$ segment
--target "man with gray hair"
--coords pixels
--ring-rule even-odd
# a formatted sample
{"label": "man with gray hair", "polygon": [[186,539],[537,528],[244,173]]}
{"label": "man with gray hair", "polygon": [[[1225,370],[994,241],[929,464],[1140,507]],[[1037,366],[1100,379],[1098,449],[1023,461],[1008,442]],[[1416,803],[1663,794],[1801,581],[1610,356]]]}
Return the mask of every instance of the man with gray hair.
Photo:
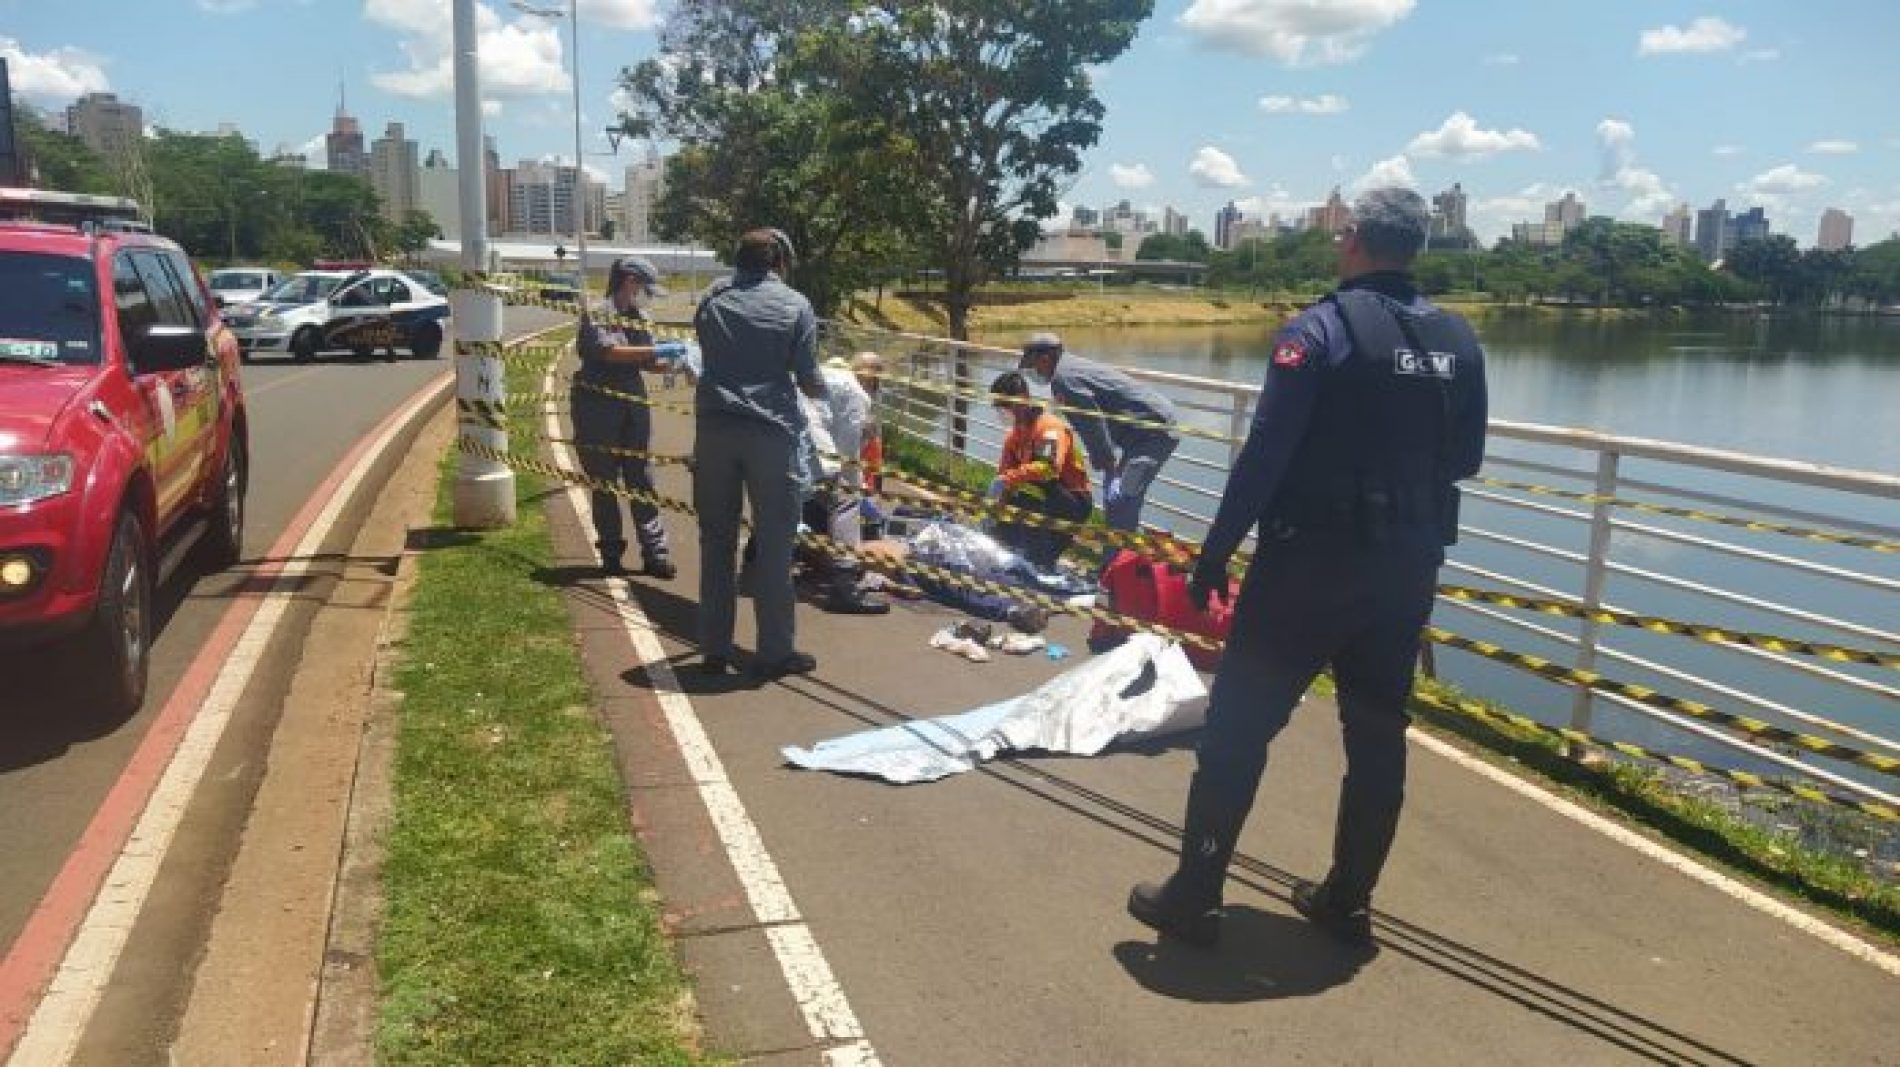
{"label": "man with gray hair", "polygon": [[1235,463],[1188,589],[1198,606],[1227,585],[1227,564],[1250,528],[1257,528],[1258,548],[1245,576],[1210,703],[1189,793],[1178,870],[1164,882],[1137,885],[1127,904],[1133,917],[1167,935],[1204,947],[1217,941],[1225,872],[1265,768],[1267,749],[1315,677],[1331,667],[1348,760],[1337,815],[1331,871],[1322,882],[1297,882],[1291,897],[1298,912],[1340,940],[1360,948],[1371,944],[1371,897],[1392,845],[1403,800],[1409,699],[1421,633],[1431,611],[1444,548],[1457,539],[1458,480],[1477,473],[1485,450],[1486,393],[1483,351],[1469,324],[1425,300],[1408,271],[1426,239],[1430,215],[1422,199],[1407,189],[1383,188],[1361,195],[1337,244],[1340,286],[1278,333],[1247,442]]}

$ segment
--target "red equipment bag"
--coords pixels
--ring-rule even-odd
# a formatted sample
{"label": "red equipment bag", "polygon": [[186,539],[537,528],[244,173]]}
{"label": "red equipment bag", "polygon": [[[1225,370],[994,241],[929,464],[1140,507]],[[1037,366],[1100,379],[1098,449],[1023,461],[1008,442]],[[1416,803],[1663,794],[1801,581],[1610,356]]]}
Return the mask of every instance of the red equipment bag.
{"label": "red equipment bag", "polygon": [[[1229,631],[1240,582],[1231,578],[1224,596],[1210,596],[1207,612],[1196,611],[1189,597],[1187,576],[1167,565],[1148,559],[1132,551],[1121,551],[1100,578],[1107,595],[1105,609],[1179,631],[1224,641]],[[1089,635],[1090,648],[1098,651],[1119,644],[1130,634],[1127,629],[1096,620]],[[1220,651],[1182,642],[1192,663],[1206,671],[1219,667]]]}

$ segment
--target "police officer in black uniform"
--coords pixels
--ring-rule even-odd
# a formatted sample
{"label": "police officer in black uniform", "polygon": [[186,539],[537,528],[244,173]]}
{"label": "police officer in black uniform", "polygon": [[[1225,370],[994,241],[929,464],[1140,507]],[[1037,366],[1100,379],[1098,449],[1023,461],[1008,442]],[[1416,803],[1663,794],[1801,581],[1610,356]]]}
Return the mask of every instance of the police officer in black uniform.
{"label": "police officer in black uniform", "polygon": [[[664,294],[655,265],[643,257],[629,256],[616,260],[609,269],[605,300],[583,311],[575,343],[581,365],[569,397],[582,470],[594,478],[651,494],[655,490],[647,460],[642,454],[651,449],[652,412],[646,404],[601,392],[599,387],[646,397],[643,369],[657,369],[684,355],[687,346],[677,341],[656,342],[645,328],[647,301]],[[642,557],[641,574],[667,580],[676,575],[658,507],[648,500],[628,500]],[[591,516],[604,574],[626,574],[622,558],[625,548],[620,497],[598,490],[591,493]]]}
{"label": "police officer in black uniform", "polygon": [[1279,332],[1247,442],[1232,472],[1189,586],[1197,604],[1226,587],[1226,566],[1248,529],[1258,524],[1258,550],[1243,581],[1190,787],[1178,868],[1165,882],[1138,885],[1127,902],[1131,915],[1162,933],[1202,947],[1217,941],[1224,875],[1265,766],[1267,749],[1316,675],[1332,668],[1348,764],[1341,790],[1331,871],[1321,883],[1298,882],[1292,900],[1302,915],[1349,945],[1370,944],[1370,901],[1396,832],[1405,781],[1407,709],[1422,628],[1429,618],[1445,547],[1456,539],[1458,480],[1478,471],[1485,447],[1486,395],[1483,351],[1468,323],[1423,299],[1407,270],[1428,235],[1429,213],[1420,196],[1406,189],[1378,189],[1355,201],[1352,223],[1338,240],[1341,286]]}

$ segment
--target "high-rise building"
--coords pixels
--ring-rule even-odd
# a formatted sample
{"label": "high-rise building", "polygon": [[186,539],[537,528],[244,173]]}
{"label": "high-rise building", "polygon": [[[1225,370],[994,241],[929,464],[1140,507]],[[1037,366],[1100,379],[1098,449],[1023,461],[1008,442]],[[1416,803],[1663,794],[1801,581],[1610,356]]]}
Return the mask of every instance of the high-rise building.
{"label": "high-rise building", "polygon": [[493,135],[485,135],[483,146],[484,187],[488,231],[491,235],[506,232],[512,228],[509,218],[510,193],[509,188],[512,174],[501,167],[498,150]]}
{"label": "high-rise building", "polygon": [[647,159],[626,168],[624,190],[619,211],[616,216],[618,229],[617,240],[634,245],[652,244],[658,240],[653,221],[655,210],[665,191],[665,160],[649,148]]}
{"label": "high-rise building", "polygon": [[1170,236],[1183,237],[1187,234],[1189,227],[1188,217],[1184,213],[1176,211],[1172,206],[1166,206],[1163,213],[1162,232]]}
{"label": "high-rise building", "polygon": [[1562,199],[1546,203],[1545,222],[1559,224],[1566,233],[1580,225],[1584,220],[1586,212],[1586,205],[1578,199],[1574,191],[1567,191]]}
{"label": "high-rise building", "polygon": [[427,213],[436,224],[446,239],[458,241],[461,237],[459,190],[459,172],[441,151],[432,149],[419,171],[418,190],[418,208]]}
{"label": "high-rise building", "polygon": [[1306,228],[1320,230],[1330,234],[1337,234],[1344,231],[1350,225],[1351,219],[1350,209],[1343,199],[1336,185],[1325,203],[1309,210],[1306,216]]}
{"label": "high-rise building", "polygon": [[1689,247],[1692,242],[1692,228],[1694,216],[1688,204],[1684,202],[1679,204],[1664,216],[1660,227],[1664,243],[1678,247]]}
{"label": "high-rise building", "polygon": [[1231,201],[1216,213],[1214,226],[1215,240],[1215,247],[1225,250],[1233,247],[1233,229],[1241,221],[1242,213],[1234,202]]}
{"label": "high-rise building", "polygon": [[1729,248],[1746,241],[1767,239],[1770,234],[1770,224],[1763,208],[1758,206],[1731,218]]}
{"label": "high-rise building", "polygon": [[1101,223],[1101,211],[1081,205],[1077,205],[1072,209],[1071,220],[1072,227],[1078,229],[1093,229]]}
{"label": "high-rise building", "polygon": [[417,141],[406,139],[403,124],[390,121],[383,136],[371,143],[369,175],[372,187],[379,198],[381,212],[385,218],[393,222],[399,222],[420,205],[420,172]]}
{"label": "high-rise building", "polygon": [[66,109],[66,130],[97,154],[110,159],[121,159],[132,153],[142,143],[143,133],[142,110],[137,106],[120,100],[112,93],[95,92],[85,94]]}
{"label": "high-rise building", "polygon": [[1825,210],[1820,219],[1818,237],[1816,247],[1822,251],[1840,251],[1849,248],[1852,244],[1853,217],[1841,210],[1831,207]]}
{"label": "high-rise building", "polygon": [[1545,248],[1559,247],[1563,244],[1567,228],[1561,221],[1548,221],[1540,223],[1526,222],[1512,224],[1512,241],[1532,247]]}
{"label": "high-rise building", "polygon": [[576,167],[558,164],[523,161],[513,170],[509,188],[511,230],[518,233],[569,236],[575,233],[577,211],[584,226],[596,233],[605,216],[605,188]]}
{"label": "high-rise building", "polygon": [[1431,236],[1441,238],[1458,238],[1463,236],[1467,230],[1468,197],[1462,189],[1461,183],[1454,183],[1452,188],[1436,194],[1432,199],[1433,213],[1431,223]]}
{"label": "high-rise building", "polygon": [[1694,236],[1694,243],[1699,254],[1705,262],[1714,263],[1724,256],[1733,243],[1730,228],[1730,216],[1724,199],[1718,199],[1708,208],[1697,211]]}
{"label": "high-rise building", "polygon": [[360,125],[355,118],[347,114],[344,103],[340,97],[337,111],[333,118],[332,130],[325,137],[327,170],[366,177],[369,173],[370,163]]}

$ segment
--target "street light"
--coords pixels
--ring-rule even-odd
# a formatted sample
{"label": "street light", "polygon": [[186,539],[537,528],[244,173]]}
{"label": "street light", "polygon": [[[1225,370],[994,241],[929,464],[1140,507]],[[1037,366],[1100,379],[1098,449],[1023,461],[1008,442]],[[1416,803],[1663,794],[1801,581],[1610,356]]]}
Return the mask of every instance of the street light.
{"label": "street light", "polygon": [[557,7],[539,7],[520,0],[511,0],[511,7],[518,12],[537,17],[552,19],[566,18],[570,27],[571,81],[574,133],[574,155],[576,204],[572,205],[580,280],[583,292],[587,284],[587,256],[585,224],[588,206],[586,173],[584,169],[578,40],[578,0],[569,0],[565,13]]}

